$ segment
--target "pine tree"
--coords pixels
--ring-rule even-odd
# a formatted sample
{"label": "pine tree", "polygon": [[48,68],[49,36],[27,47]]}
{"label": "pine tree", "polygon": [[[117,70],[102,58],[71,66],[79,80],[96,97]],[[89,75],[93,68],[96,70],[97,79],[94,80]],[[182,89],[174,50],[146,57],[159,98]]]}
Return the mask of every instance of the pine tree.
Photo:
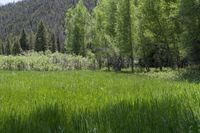
{"label": "pine tree", "polygon": [[15,55],[16,55],[20,54],[22,50],[18,39],[16,39],[13,46],[12,50],[12,54]]}
{"label": "pine tree", "polygon": [[24,29],[23,28],[21,35],[19,42],[20,42],[20,45],[23,51],[28,51],[29,49],[29,47],[26,33]]}
{"label": "pine tree", "polygon": [[40,22],[39,22],[36,36],[35,47],[35,51],[39,52],[42,51],[44,52],[49,49],[48,48],[46,37],[46,29],[42,21]]}
{"label": "pine tree", "polygon": [[34,50],[35,46],[35,36],[33,32],[31,32],[29,36],[29,50]]}
{"label": "pine tree", "polygon": [[51,52],[54,53],[57,51],[57,48],[55,35],[56,34],[52,33],[50,35],[50,47],[51,45],[50,49],[51,47]]}
{"label": "pine tree", "polygon": [[7,42],[5,44],[5,52],[4,50],[5,54],[6,55],[10,55],[11,53],[11,47],[10,49],[11,45],[10,47],[11,43],[11,40],[9,39],[7,39]]}
{"label": "pine tree", "polygon": [[3,53],[3,43],[1,39],[0,40],[0,55],[4,54]]}
{"label": "pine tree", "polygon": [[57,48],[58,52],[62,52],[60,42],[60,40],[58,36],[56,40]]}

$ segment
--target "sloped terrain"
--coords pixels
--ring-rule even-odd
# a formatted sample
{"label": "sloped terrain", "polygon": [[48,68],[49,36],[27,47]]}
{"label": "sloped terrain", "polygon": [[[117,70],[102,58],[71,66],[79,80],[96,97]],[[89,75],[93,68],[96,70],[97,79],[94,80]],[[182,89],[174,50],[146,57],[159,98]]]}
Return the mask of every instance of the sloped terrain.
{"label": "sloped terrain", "polygon": [[[0,7],[0,38],[4,39],[8,36],[17,35],[20,33],[23,28],[28,32],[32,31],[35,32],[37,28],[37,22],[41,20],[46,24],[47,28],[51,30],[57,34],[58,35],[62,43],[64,39],[64,17],[67,10],[69,8],[77,3],[77,0],[26,0],[14,4],[10,4],[3,6]],[[97,0],[85,0],[85,4],[90,11],[96,4]]]}

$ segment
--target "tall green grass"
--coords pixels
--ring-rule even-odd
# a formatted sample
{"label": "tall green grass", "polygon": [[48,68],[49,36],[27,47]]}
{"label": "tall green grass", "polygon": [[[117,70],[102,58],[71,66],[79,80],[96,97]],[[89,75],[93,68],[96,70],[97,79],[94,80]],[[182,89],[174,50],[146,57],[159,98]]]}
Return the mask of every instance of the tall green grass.
{"label": "tall green grass", "polygon": [[195,83],[190,83],[186,81],[177,81],[155,78],[144,75],[136,75],[116,73],[93,72],[87,71],[53,72],[26,72],[4,71],[0,71],[0,133],[7,133],[189,133],[196,133],[200,132],[200,85]]}

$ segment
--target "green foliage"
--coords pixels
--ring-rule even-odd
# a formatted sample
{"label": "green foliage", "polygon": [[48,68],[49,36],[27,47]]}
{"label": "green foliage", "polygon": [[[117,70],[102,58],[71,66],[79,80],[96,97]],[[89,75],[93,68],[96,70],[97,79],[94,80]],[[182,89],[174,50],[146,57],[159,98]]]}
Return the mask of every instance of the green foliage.
{"label": "green foliage", "polygon": [[29,46],[27,36],[25,31],[23,28],[23,31],[22,31],[20,39],[19,38],[20,45],[23,51],[25,51],[29,50]]}
{"label": "green foliage", "polygon": [[[22,26],[26,31],[28,33],[37,31],[37,25],[40,20],[42,20],[46,25],[46,27],[50,28],[52,32],[56,33],[56,36],[59,36],[62,47],[63,47],[64,43],[64,31],[65,33],[64,24],[64,19],[66,12],[69,8],[71,8],[72,4],[76,4],[79,0],[58,0],[60,1],[52,0],[24,0],[19,2],[5,5],[6,6],[0,6],[0,38],[7,38],[10,34],[11,33],[15,36],[19,36]],[[96,4],[97,0],[83,0],[88,10],[92,10]]]}
{"label": "green foliage", "polygon": [[57,51],[57,47],[55,35],[56,34],[52,33],[50,35],[50,48],[52,53],[53,51],[53,53]]}
{"label": "green foliage", "polygon": [[173,81],[168,81],[156,78],[126,74],[97,72],[82,71],[60,72],[16,72],[0,71],[0,95],[1,99],[0,122],[0,132],[4,132],[11,133],[15,132],[26,133],[36,133],[40,132],[44,133],[49,132],[84,133],[92,132],[101,133],[106,133],[110,132],[117,133],[141,132],[148,133],[168,133],[177,132],[186,133],[191,132],[198,133],[200,121],[200,108],[199,103],[200,97],[199,84],[190,84],[184,81],[179,82]]}
{"label": "green foliage", "polygon": [[13,55],[17,55],[21,53],[22,51],[20,44],[21,43],[17,40],[19,39],[16,39],[12,48],[12,53]]}
{"label": "green foliage", "polygon": [[180,17],[181,17],[184,29],[183,38],[183,43],[187,45],[186,46],[188,49],[188,54],[190,57],[192,62],[195,64],[199,65],[200,61],[199,51],[200,49],[200,16],[199,11],[200,13],[200,6],[199,8],[200,2],[199,0],[181,0],[180,9]]}
{"label": "green foliage", "polygon": [[0,40],[0,55],[2,55],[4,51],[3,48],[3,43],[1,39]]}
{"label": "green foliage", "polygon": [[[53,21],[55,21],[65,14],[55,15],[54,19],[50,16],[47,20],[45,16],[42,20],[48,26],[45,26],[41,21],[38,25],[36,37],[34,37],[34,32],[36,28],[35,23],[38,23],[38,19],[41,17],[40,12],[35,11],[38,17],[32,16],[28,23],[31,25],[25,30],[28,32],[33,32],[28,36],[23,29],[21,36],[22,49],[26,51],[25,45],[28,39],[30,50],[36,49],[37,52],[49,50],[53,52],[57,51],[62,53],[66,52],[70,54],[80,55],[85,57],[89,53],[95,56],[100,68],[107,66],[109,71],[111,66],[116,70],[131,67],[133,72],[135,66],[145,67],[148,71],[152,67],[159,67],[161,71],[165,67],[170,67],[174,69],[187,66],[189,64],[199,66],[200,57],[198,53],[200,49],[200,36],[200,15],[199,0],[118,0],[101,0],[97,2],[96,0],[90,1],[87,0],[79,1],[74,0],[69,2],[66,8],[67,9],[65,21],[58,24]],[[53,4],[55,4],[56,9],[63,4],[63,6],[67,3],[60,1],[58,3],[63,3],[59,5],[52,1],[41,0],[41,4],[38,0],[36,3],[40,5],[47,4],[48,6],[47,10],[50,14],[54,11]],[[6,17],[3,15],[12,16],[6,13],[2,15],[1,11],[4,12],[4,8],[0,8],[0,22],[4,24],[5,20],[11,17]],[[3,43],[4,50],[1,52],[9,56],[10,52],[8,52],[9,46],[4,38]],[[12,25],[5,29],[3,31],[11,31],[16,26]],[[7,36],[14,36],[18,33],[14,32]],[[23,1],[19,5],[28,3],[28,1]],[[0,33],[4,35],[1,29],[2,27],[0,23]],[[12,39],[10,42],[10,46],[14,45]],[[61,32],[64,30],[63,25],[65,25],[65,32]],[[50,31],[56,35],[51,35]],[[63,33],[67,33],[64,38]],[[65,47],[63,42],[65,38]],[[95,6],[94,10],[90,10]],[[52,23],[55,24],[52,28]],[[12,5],[4,7],[7,8]],[[45,27],[48,27],[47,31]]]}
{"label": "green foliage", "polygon": [[133,40],[132,35],[132,12],[133,14],[132,9],[131,3],[133,3],[129,0],[119,0],[118,4],[117,17],[116,29],[117,33],[117,38],[118,46],[122,54],[127,54],[130,58],[133,50],[133,46],[132,41]]}
{"label": "green foliage", "polygon": [[82,0],[80,0],[78,4],[70,9],[68,11],[66,15],[65,21],[66,23],[66,32],[67,36],[66,41],[66,48],[69,52],[74,54],[79,55],[85,56],[86,52],[86,41],[85,41],[87,21],[89,20],[89,13],[87,9],[84,5]]}
{"label": "green foliage", "polygon": [[113,57],[118,55],[119,51],[117,47],[116,46],[116,38],[115,34],[116,20],[117,2],[117,1],[110,0],[112,1],[110,1],[104,0],[100,1],[98,5],[94,10],[92,15],[92,19],[88,28],[90,33],[88,35],[91,37],[88,37],[89,43],[91,44],[91,48],[94,53],[95,54],[99,64],[99,68],[101,68],[104,63],[106,62],[107,66],[110,67],[110,59]]}
{"label": "green foliage", "polygon": [[43,51],[44,53],[47,49],[48,50],[47,38],[45,37],[47,37],[46,34],[46,29],[43,22],[41,21],[40,23],[39,21],[38,28],[36,36],[35,47],[35,51],[39,52]]}
{"label": "green foliage", "polygon": [[135,27],[132,26],[135,26],[133,21],[136,21],[134,17],[136,13],[134,3],[132,3],[132,0],[119,0],[117,14],[117,21],[116,25],[117,37],[118,46],[122,55],[124,55],[128,56],[131,60],[131,64],[132,72],[134,71],[134,41],[135,39],[133,35]]}
{"label": "green foliage", "polygon": [[32,31],[29,35],[29,40],[28,38],[29,42],[28,45],[29,43],[29,50],[34,50],[35,48],[35,36],[33,32]]}
{"label": "green foliage", "polygon": [[59,53],[60,52],[64,53],[64,51],[61,47],[60,40],[58,36],[56,40],[57,45],[57,49]]}
{"label": "green foliage", "polygon": [[[0,69],[7,70],[26,70],[47,71],[64,71],[71,70],[90,69],[95,69],[95,64],[94,64],[92,59],[85,58],[81,56],[75,56],[58,53],[56,53],[46,52],[45,54],[41,53],[24,53],[23,55],[11,56],[6,57],[4,56],[0,56]],[[19,51],[13,51],[13,54],[18,54]],[[18,47],[16,41],[15,45],[17,45],[14,47]]]}
{"label": "green foliage", "polygon": [[10,55],[11,53],[11,40],[9,39],[8,38],[6,44],[5,42],[4,51],[5,56],[6,55]]}
{"label": "green foliage", "polygon": [[[180,49],[181,51],[180,42],[180,37],[182,28],[180,28],[180,21],[178,17],[179,5],[179,1],[177,0],[173,1],[157,0],[143,0],[143,1],[139,3],[139,10],[140,8],[139,17],[139,32],[138,32],[140,48],[141,52],[141,56],[146,64],[151,65],[148,63],[149,59],[151,60],[155,60],[160,67],[165,66],[171,66],[169,67],[177,66],[180,60]],[[153,53],[152,55],[152,51],[154,51]]]}

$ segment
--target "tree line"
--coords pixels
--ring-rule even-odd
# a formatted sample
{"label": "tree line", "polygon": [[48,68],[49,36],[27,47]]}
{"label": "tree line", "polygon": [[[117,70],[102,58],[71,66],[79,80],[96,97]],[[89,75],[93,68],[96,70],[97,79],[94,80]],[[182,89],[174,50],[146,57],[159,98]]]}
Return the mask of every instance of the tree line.
{"label": "tree line", "polygon": [[65,44],[68,51],[69,52],[84,56],[91,52],[93,53],[98,61],[100,69],[103,64],[107,64],[108,68],[111,66],[116,70],[120,70],[124,67],[131,67],[133,72],[135,65],[146,68],[148,71],[150,67],[160,68],[161,71],[163,67],[170,67],[174,69],[190,65],[199,66],[200,62],[200,56],[199,52],[200,48],[200,0],[100,0],[92,13],[89,13],[81,0],[77,3],[79,4],[67,11],[65,20],[66,24],[66,31],[67,35]]}
{"label": "tree line", "polygon": [[144,68],[149,71],[151,67],[155,67],[161,70],[165,67],[170,67],[174,69],[191,65],[200,68],[200,56],[199,52],[200,48],[200,0],[99,0],[95,8],[91,11],[88,10],[82,0],[79,0],[78,4],[74,5],[69,9],[67,11],[65,19],[65,41],[64,48],[60,47],[59,37],[57,37],[50,30],[46,29],[42,21],[38,25],[37,32],[28,34],[23,29],[20,36],[12,40],[7,39],[7,43],[5,43],[1,49],[1,53],[5,55],[13,54],[15,55],[27,50],[42,51],[50,50],[53,52],[62,52],[70,54],[80,55],[84,57],[94,57],[97,62],[100,69],[106,66],[109,70],[112,68],[117,71],[119,71],[123,68],[131,68],[132,72],[136,66]]}
{"label": "tree line", "polygon": [[[7,4],[3,6],[0,6],[0,38],[4,39],[10,36],[15,36],[19,35],[22,31],[22,27],[23,28],[25,29],[27,33],[34,32],[36,33],[37,29],[37,23],[42,20],[45,24],[45,27],[52,30],[50,31],[56,34],[55,35],[59,37],[59,40],[61,44],[62,49],[63,48],[65,35],[64,34],[64,19],[66,11],[71,7],[71,6],[76,4],[78,0],[24,0],[20,1],[13,3]],[[83,0],[85,5],[90,12],[95,6],[97,0]]]}
{"label": "tree line", "polygon": [[16,55],[23,54],[23,52],[31,51],[42,52],[49,50],[53,53],[58,51],[59,52],[63,52],[60,42],[59,37],[56,37],[55,33],[54,33],[47,29],[42,21],[41,20],[38,24],[37,31],[36,33],[30,32],[32,33],[27,33],[25,29],[23,29],[20,35],[21,36],[13,37],[9,37],[3,41],[0,40],[0,46],[1,46],[0,50],[0,54],[5,55]]}

